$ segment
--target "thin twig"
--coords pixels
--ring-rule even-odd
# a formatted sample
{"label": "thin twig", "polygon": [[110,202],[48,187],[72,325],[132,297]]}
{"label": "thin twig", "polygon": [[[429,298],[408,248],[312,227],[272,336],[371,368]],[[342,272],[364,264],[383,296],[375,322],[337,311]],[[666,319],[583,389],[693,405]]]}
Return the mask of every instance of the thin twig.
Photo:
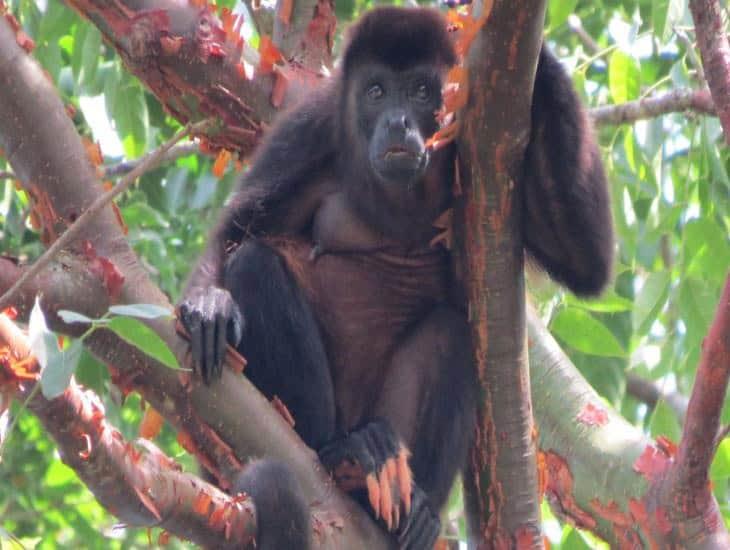
{"label": "thin twig", "polygon": [[15,283],[0,299],[0,310],[8,307],[26,282],[39,273],[55,256],[58,252],[72,242],[74,238],[78,236],[84,226],[116,197],[129,188],[136,180],[142,174],[147,170],[149,166],[157,162],[174,145],[182,139],[192,133],[202,133],[209,124],[211,120],[207,120],[194,124],[188,124],[176,134],[172,138],[155,150],[145,155],[140,163],[111,189],[98,197],[89,207],[46,251]]}
{"label": "thin twig", "polygon": [[597,125],[602,125],[632,123],[643,119],[654,118],[666,114],[677,112],[692,111],[709,115],[715,115],[713,102],[708,90],[696,90],[678,89],[666,93],[643,99],[616,105],[603,106],[590,109],[589,113]]}
{"label": "thin twig", "polygon": [[0,171],[0,180],[7,179],[17,179],[17,177],[13,172],[5,171]]}
{"label": "thin twig", "polygon": [[568,15],[567,23],[572,32],[575,33],[588,52],[592,55],[599,53],[600,49],[599,45],[596,42],[585,29],[580,18],[575,14]]}
{"label": "thin twig", "polygon": [[667,391],[661,385],[654,381],[643,378],[629,371],[626,376],[626,389],[627,393],[653,409],[661,398],[673,411],[681,424],[685,418],[689,399],[685,396],[678,392]]}
{"label": "thin twig", "polygon": [[[151,170],[166,162],[174,161],[180,158],[195,154],[199,152],[199,145],[193,142],[176,145],[166,152],[158,161],[147,166],[147,171]],[[114,178],[128,173],[146,159],[142,158],[143,159],[126,160],[104,167],[102,177],[109,178]]]}

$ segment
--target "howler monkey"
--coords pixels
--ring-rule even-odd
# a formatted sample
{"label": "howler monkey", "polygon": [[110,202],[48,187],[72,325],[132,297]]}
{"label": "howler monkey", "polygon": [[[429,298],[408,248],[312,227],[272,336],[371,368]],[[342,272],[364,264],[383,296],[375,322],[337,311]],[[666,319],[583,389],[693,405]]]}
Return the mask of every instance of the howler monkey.
{"label": "howler monkey", "polygon": [[[180,308],[182,321],[190,334],[193,359],[206,384],[220,378],[226,343],[232,343],[249,360],[245,374],[268,397],[278,396],[293,414],[296,432],[316,451],[340,487],[358,496],[404,548],[429,548],[439,532],[438,513],[466,456],[473,426],[475,380],[464,304],[456,302],[447,249],[428,245],[438,231],[432,224],[450,205],[455,150],[451,146],[431,153],[425,143],[436,130],[444,75],[456,60],[444,19],[436,10],[389,8],[371,10],[352,27],[338,73],[307,100],[283,116],[269,132],[210,239],[206,252],[191,276]],[[613,241],[607,188],[599,153],[583,109],[560,63],[544,47],[540,54],[533,99],[531,135],[524,166],[524,234],[527,251],[557,280],[578,294],[597,294],[609,279]],[[253,493],[260,520],[259,547],[282,548],[292,540],[261,532],[281,513],[282,500],[297,501],[296,489],[287,489],[275,467],[258,466],[258,472],[246,473],[238,487]],[[308,539],[300,507],[286,535]],[[265,499],[267,472],[278,495]]]}

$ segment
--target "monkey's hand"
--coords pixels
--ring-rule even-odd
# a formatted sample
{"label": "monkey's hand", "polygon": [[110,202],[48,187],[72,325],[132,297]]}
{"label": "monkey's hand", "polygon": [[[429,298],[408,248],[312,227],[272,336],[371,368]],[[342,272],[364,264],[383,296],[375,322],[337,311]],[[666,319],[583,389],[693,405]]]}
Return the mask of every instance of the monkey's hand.
{"label": "monkey's hand", "polygon": [[209,384],[221,376],[228,342],[235,347],[240,343],[244,326],[244,318],[228,290],[217,287],[191,287],[179,306],[180,320],[189,335],[194,366],[202,376],[205,383]]}
{"label": "monkey's hand", "polygon": [[408,460],[409,453],[386,419],[377,419],[343,437],[325,445],[319,452],[320,459],[340,488],[347,492],[365,492],[375,520],[381,519],[387,528],[397,536],[400,548],[431,548],[440,530],[439,518],[429,507],[426,495],[413,482]]}

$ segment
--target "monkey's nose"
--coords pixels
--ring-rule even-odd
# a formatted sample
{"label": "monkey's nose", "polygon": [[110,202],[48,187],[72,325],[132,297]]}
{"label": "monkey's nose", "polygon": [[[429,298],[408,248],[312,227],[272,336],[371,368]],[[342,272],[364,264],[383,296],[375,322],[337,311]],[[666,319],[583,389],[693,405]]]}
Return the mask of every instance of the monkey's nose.
{"label": "monkey's nose", "polygon": [[387,122],[387,127],[389,130],[394,129],[408,130],[410,127],[410,121],[405,113],[396,113],[388,117]]}

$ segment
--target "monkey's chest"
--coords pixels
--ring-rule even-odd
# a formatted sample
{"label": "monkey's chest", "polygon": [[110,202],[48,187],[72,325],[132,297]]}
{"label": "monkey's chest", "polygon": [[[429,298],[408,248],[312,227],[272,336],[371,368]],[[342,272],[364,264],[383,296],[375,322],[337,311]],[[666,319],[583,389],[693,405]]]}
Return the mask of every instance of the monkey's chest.
{"label": "monkey's chest", "polygon": [[404,255],[381,252],[363,252],[324,254],[313,260],[309,259],[311,243],[289,241],[283,246],[277,246],[293,275],[304,290],[318,320],[329,358],[340,416],[345,428],[357,424],[378,396],[392,354],[409,330],[425,317],[434,306],[447,300],[448,255],[440,250],[429,250],[418,254]]}

